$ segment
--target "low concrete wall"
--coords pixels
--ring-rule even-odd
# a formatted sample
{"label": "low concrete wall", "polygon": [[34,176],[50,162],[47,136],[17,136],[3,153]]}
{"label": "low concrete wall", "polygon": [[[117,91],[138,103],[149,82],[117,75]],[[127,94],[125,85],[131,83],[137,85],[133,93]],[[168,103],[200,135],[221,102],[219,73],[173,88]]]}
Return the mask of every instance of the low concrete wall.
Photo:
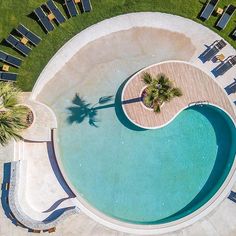
{"label": "low concrete wall", "polygon": [[12,213],[18,222],[30,229],[39,230],[46,230],[54,227],[62,220],[73,214],[77,214],[81,211],[76,207],[70,207],[58,209],[52,212],[46,219],[41,221],[35,220],[31,218],[22,211],[18,198],[19,175],[22,174],[20,170],[22,167],[24,170],[24,165],[25,165],[24,161],[18,161],[16,162],[11,162],[11,166],[10,185],[8,197],[9,202],[9,206],[11,210]]}

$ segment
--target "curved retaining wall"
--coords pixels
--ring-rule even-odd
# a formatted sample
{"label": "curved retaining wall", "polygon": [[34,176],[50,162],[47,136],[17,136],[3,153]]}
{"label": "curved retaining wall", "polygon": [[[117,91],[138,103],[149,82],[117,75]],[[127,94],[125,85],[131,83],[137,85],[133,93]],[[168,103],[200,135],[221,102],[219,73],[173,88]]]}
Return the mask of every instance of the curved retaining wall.
{"label": "curved retaining wall", "polygon": [[77,207],[73,207],[63,208],[56,210],[46,219],[42,221],[35,220],[31,218],[22,211],[21,208],[20,204],[18,200],[18,188],[19,184],[18,182],[20,173],[20,169],[22,164],[20,160],[16,162],[11,162],[11,163],[10,186],[8,196],[9,206],[16,220],[26,227],[30,229],[39,230],[47,230],[56,226],[59,222],[63,220],[70,215],[79,213],[79,209]]}

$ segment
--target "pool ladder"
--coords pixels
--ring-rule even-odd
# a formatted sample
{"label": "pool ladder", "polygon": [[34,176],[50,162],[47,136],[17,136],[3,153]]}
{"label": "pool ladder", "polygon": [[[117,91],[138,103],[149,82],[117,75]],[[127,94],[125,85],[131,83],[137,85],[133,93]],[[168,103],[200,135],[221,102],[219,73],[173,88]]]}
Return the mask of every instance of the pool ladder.
{"label": "pool ladder", "polygon": [[188,107],[196,105],[207,105],[210,103],[207,101],[196,101],[198,102],[193,102],[188,104]]}

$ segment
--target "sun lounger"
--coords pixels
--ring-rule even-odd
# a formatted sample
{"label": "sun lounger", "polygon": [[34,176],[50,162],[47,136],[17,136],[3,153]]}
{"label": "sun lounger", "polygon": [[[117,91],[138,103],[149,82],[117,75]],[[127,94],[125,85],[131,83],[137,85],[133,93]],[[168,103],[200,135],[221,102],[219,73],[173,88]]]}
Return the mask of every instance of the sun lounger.
{"label": "sun lounger", "polygon": [[50,11],[55,17],[55,20],[60,24],[66,21],[66,20],[62,13],[61,12],[56,6],[52,0],[48,0],[50,1],[47,1],[46,5],[47,7]]}
{"label": "sun lounger", "polygon": [[236,56],[235,56],[231,58],[221,66],[217,69],[216,73],[219,75],[223,75],[225,73],[231,68],[235,65],[236,65]]}
{"label": "sun lounger", "polygon": [[82,5],[84,13],[85,12],[90,12],[92,10],[92,6],[91,5],[90,0],[81,0]]}
{"label": "sun lounger", "polygon": [[206,51],[202,56],[203,57],[205,61],[209,61],[210,60],[223,48],[227,45],[225,41],[223,40],[218,41],[212,48],[208,48],[210,49]]}
{"label": "sun lounger", "polygon": [[12,35],[10,34],[6,40],[9,44],[20,52],[25,56],[29,56],[28,55],[31,50],[32,49],[22,43],[16,38]]}
{"label": "sun lounger", "polygon": [[18,67],[16,68],[20,67],[20,66],[22,62],[22,60],[16,57],[10,55],[2,51],[0,51],[0,60],[4,62],[13,66]]}
{"label": "sun lounger", "polygon": [[41,38],[32,32],[27,28],[24,25],[20,24],[16,29],[18,33],[20,33],[23,37],[27,38],[30,42],[36,46],[40,43],[41,39]]}
{"label": "sun lounger", "polygon": [[235,6],[231,5],[229,5],[221,17],[217,23],[217,25],[216,26],[221,29],[224,29],[228,23],[234,12],[236,8]]}
{"label": "sun lounger", "polygon": [[0,71],[0,80],[9,81],[16,81],[17,74],[16,73],[4,72]]}
{"label": "sun lounger", "polygon": [[202,12],[200,16],[202,18],[205,20],[206,20],[210,17],[214,10],[219,0],[210,0],[207,4],[206,6]]}
{"label": "sun lounger", "polygon": [[65,0],[65,4],[69,13],[70,17],[76,16],[78,13],[74,0]]}
{"label": "sun lounger", "polygon": [[38,8],[34,10],[34,12],[43,26],[47,32],[52,31],[54,30],[54,26],[50,21],[46,15],[43,11],[41,7],[38,7]]}

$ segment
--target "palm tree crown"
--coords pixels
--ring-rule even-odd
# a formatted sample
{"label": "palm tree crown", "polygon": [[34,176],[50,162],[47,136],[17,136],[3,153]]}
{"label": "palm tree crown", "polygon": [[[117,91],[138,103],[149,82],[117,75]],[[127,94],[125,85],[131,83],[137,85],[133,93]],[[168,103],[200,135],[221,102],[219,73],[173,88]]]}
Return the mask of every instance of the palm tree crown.
{"label": "palm tree crown", "polygon": [[20,132],[24,129],[28,127],[27,120],[27,116],[30,110],[26,107],[18,104],[18,98],[21,91],[17,88],[11,83],[0,82],[0,144],[2,145],[6,145],[12,138],[16,140],[17,140],[21,139]]}
{"label": "palm tree crown", "polygon": [[163,74],[159,74],[155,77],[154,78],[148,73],[144,73],[142,77],[142,78],[144,82],[147,86],[144,91],[142,95],[142,99],[144,103],[147,107],[153,108],[155,112],[160,112],[160,108],[161,106],[164,102],[168,102],[173,98],[182,96],[182,92],[180,88],[174,87],[173,83],[170,80],[167,76]]}

